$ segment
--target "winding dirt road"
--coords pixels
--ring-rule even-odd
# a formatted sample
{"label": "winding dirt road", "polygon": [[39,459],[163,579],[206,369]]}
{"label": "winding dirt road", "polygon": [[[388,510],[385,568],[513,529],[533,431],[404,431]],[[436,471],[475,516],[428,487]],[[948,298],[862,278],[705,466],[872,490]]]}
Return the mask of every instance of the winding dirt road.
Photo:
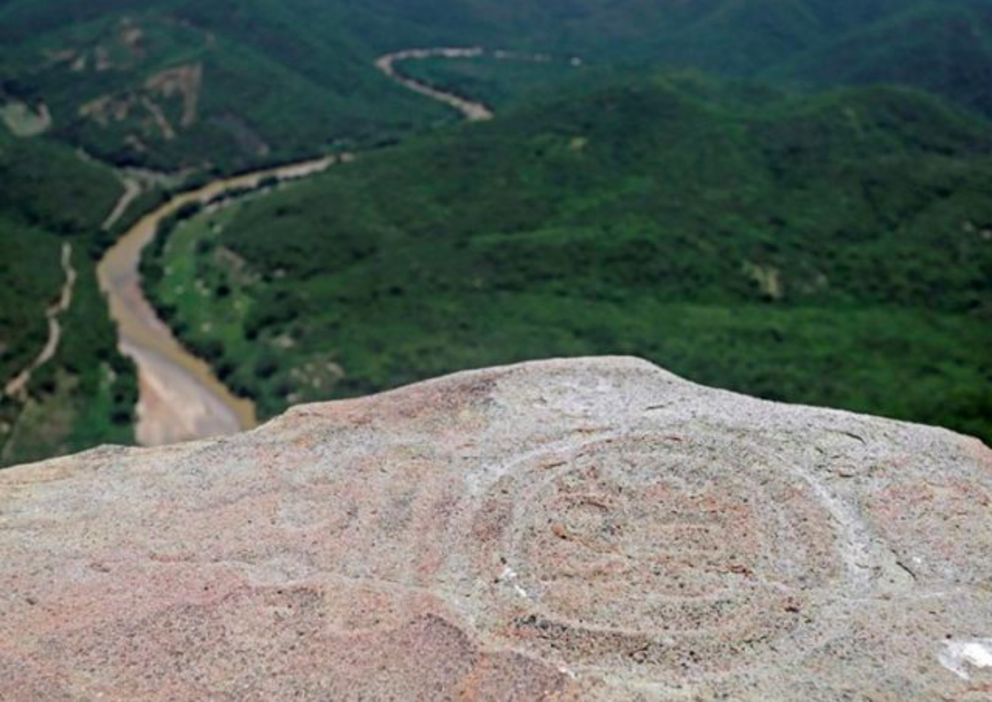
{"label": "winding dirt road", "polygon": [[[340,159],[328,157],[213,182],[197,190],[179,195],[141,219],[105,254],[97,269],[101,288],[107,296],[111,315],[118,325],[120,351],[137,363],[139,379],[139,398],[136,437],[139,444],[147,446],[163,445],[233,433],[255,427],[257,421],[254,405],[248,400],[236,397],[215,375],[209,365],[186,350],[157,315],[143,293],[139,269],[142,251],[154,238],[160,222],[190,202],[205,202],[218,195],[235,189],[256,187],[263,179],[273,177],[283,180],[302,178],[326,169]],[[491,119],[494,114],[484,105],[415,81],[397,71],[396,64],[402,61],[432,57],[471,58],[485,55],[482,49],[435,48],[401,51],[381,57],[375,65],[384,74],[406,88],[459,110],[470,122]],[[136,195],[129,187],[122,200],[108,218],[107,226],[116,222]]]}

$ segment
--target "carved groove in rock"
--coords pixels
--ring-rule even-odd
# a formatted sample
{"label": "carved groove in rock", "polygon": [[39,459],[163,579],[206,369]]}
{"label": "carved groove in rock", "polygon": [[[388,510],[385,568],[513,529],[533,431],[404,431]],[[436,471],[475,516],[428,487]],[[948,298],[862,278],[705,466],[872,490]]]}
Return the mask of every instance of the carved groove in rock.
{"label": "carved groove in rock", "polygon": [[[489,632],[571,665],[627,669],[632,665],[650,675],[722,673],[770,654],[779,657],[779,646],[797,654],[811,642],[802,629],[803,611],[829,597],[846,579],[832,515],[802,475],[738,441],[731,446],[714,438],[710,444],[646,436],[629,436],[590,443],[572,457],[539,456],[500,479],[482,503],[487,510],[500,503],[509,506],[496,540],[488,543],[505,569],[492,593],[499,615],[488,624]],[[731,465],[718,457],[736,454],[738,463]],[[492,518],[482,514],[477,524]]]}

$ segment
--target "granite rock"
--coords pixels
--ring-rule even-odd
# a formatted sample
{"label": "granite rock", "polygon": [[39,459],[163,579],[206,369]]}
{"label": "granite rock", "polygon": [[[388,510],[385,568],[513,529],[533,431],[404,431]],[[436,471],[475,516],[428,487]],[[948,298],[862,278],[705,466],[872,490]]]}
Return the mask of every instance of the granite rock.
{"label": "granite rock", "polygon": [[358,400],[302,406],[250,433],[162,449],[108,449],[0,472],[0,699],[5,700],[663,700],[992,700],[992,453],[979,442],[947,431],[841,412],[772,403],[694,385],[638,359],[608,358],[543,362],[465,373]]}

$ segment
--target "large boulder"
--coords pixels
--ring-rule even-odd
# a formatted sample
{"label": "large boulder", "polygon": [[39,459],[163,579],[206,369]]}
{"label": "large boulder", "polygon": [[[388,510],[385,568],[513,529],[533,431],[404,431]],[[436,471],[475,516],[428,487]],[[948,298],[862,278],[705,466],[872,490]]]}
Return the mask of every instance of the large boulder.
{"label": "large boulder", "polygon": [[615,358],[546,362],[460,374],[366,399],[300,407],[250,434],[159,449],[108,448],[0,473],[0,700],[585,700],[992,700],[992,452],[975,440],[937,429],[833,411],[776,404],[694,385],[640,360]]}

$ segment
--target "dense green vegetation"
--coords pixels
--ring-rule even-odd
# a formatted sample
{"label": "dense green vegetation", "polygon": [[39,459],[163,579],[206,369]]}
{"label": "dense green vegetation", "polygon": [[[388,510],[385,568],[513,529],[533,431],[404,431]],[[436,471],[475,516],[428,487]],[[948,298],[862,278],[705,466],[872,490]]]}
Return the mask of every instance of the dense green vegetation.
{"label": "dense green vegetation", "polygon": [[644,356],[692,379],[777,399],[822,404],[939,423],[992,438],[992,360],[986,352],[992,342],[992,164],[988,123],[920,93],[894,89],[846,90],[800,100],[745,84],[723,85],[690,74],[635,81],[522,109],[489,124],[467,126],[374,154],[315,179],[181,226],[164,248],[164,275],[154,293],[186,340],[217,362],[234,387],[256,396],[267,415],[301,399],[361,394],[452,370],[554,355],[626,353]]}
{"label": "dense green vegetation", "polygon": [[[128,441],[136,391],[133,369],[119,354],[93,272],[98,254],[174,185],[342,149],[363,152],[357,164],[170,225],[145,265],[162,316],[238,392],[253,395],[267,416],[296,401],[356,395],[456,369],[551,355],[633,352],[696,380],[778,399],[817,403],[942,424],[992,438],[992,292],[992,161],[987,117],[992,116],[992,0],[313,0],[92,0],[0,0],[0,384],[30,363],[49,335],[45,315],[63,281],[59,252],[69,242],[79,277],[58,356],[33,376],[27,402],[0,397],[0,465],[112,441]],[[489,48],[485,59],[407,61],[400,69],[411,77],[493,105],[499,117],[492,125],[458,125],[459,114],[391,82],[372,65],[380,54],[413,47],[477,46]],[[172,172],[140,197],[111,232],[100,228],[122,191],[112,165]]]}
{"label": "dense green vegetation", "polygon": [[[500,58],[491,52],[481,57],[458,59],[436,57],[407,61],[399,67],[403,74],[424,84],[439,87],[449,92],[480,102],[498,110],[524,104],[551,90],[581,85],[587,91],[592,83],[608,81],[610,72],[603,68],[590,70],[576,57],[555,57],[523,54]],[[452,113],[449,121],[454,122],[458,117]]]}
{"label": "dense green vegetation", "polygon": [[[372,68],[378,54],[414,46],[469,45],[547,53],[560,65],[578,54],[597,67],[620,62],[636,65],[686,67],[814,87],[854,83],[897,82],[933,90],[976,109],[992,114],[992,0],[564,0],[549,4],[526,0],[326,0],[218,0],[208,3],[183,0],[70,2],[66,0],[8,0],[0,5],[0,104],[21,101],[33,110],[43,101],[52,114],[54,135],[112,162],[172,169],[188,166],[226,172],[337,148],[379,144],[445,120],[445,108],[400,89]],[[529,73],[507,65],[494,72],[463,67],[455,82],[485,98],[524,93],[565,73],[539,66]]]}
{"label": "dense green vegetation", "polygon": [[72,264],[78,273],[71,309],[60,317],[63,333],[57,356],[33,374],[26,399],[0,396],[0,465],[21,462],[85,448],[104,441],[131,442],[131,422],[136,391],[132,368],[115,350],[115,337],[95,276],[95,258],[104,242],[98,229],[120,195],[121,187],[110,169],[85,161],[64,146],[43,139],[15,140],[0,129],[0,291],[0,390],[38,355],[48,339],[47,308],[58,299],[65,278],[60,261],[62,245],[67,242],[73,246]]}
{"label": "dense green vegetation", "polygon": [[345,143],[367,143],[418,128],[445,114],[443,109],[395,87],[371,67],[373,52],[338,30],[341,7],[316,14],[324,31],[317,31],[303,14],[276,2],[214,2],[105,3],[79,8],[33,0],[0,5],[0,24],[9,36],[5,59],[14,75],[3,84],[8,97],[33,105],[43,99],[53,115],[53,134],[120,166],[138,164],[166,170],[191,166],[225,172],[309,155]]}

